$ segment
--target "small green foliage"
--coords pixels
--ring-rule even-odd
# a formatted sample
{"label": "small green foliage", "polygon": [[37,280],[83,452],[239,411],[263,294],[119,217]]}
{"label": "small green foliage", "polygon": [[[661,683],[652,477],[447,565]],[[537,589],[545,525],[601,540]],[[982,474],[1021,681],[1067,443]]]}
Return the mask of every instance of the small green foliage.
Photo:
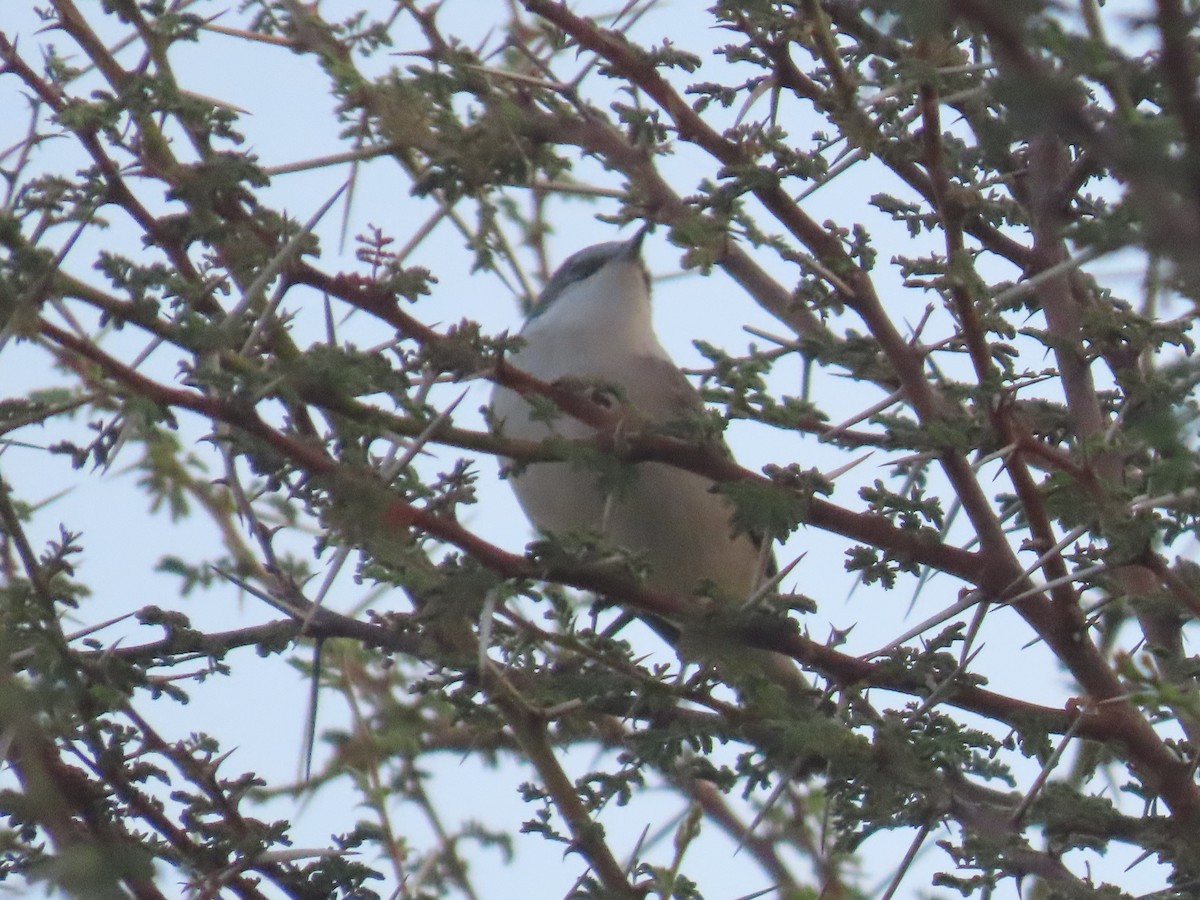
{"label": "small green foliage", "polygon": [[905,495],[900,495],[888,490],[881,480],[876,480],[872,486],[862,488],[859,493],[860,497],[869,504],[871,510],[889,518],[905,530],[924,532],[933,535],[944,527],[945,521],[939,498],[926,496],[923,487],[915,486]]}
{"label": "small green foliage", "polygon": [[359,248],[355,254],[358,259],[370,266],[372,280],[378,288],[401,297],[410,302],[416,302],[420,297],[430,295],[432,286],[438,280],[427,268],[416,266],[405,267],[396,253],[387,248],[395,240],[384,235],[381,230],[369,225],[368,234],[358,234]]}
{"label": "small green foliage", "polygon": [[[549,889],[583,898],[730,894],[695,877],[728,830],[749,848],[729,858],[743,895],[763,887],[792,898],[866,897],[866,886],[897,874],[896,897],[930,890],[879,852],[920,833],[942,871],[931,883],[976,898],[1017,888],[1058,898],[1126,897],[1140,870],[1101,884],[1092,863],[1116,844],[1155,857],[1168,891],[1190,898],[1200,877],[1193,823],[1198,668],[1186,634],[1200,607],[1200,577],[1189,553],[1200,530],[1200,372],[1194,334],[1200,301],[1200,149],[1190,67],[1197,23],[1170,8],[1131,25],[1114,4],[1083,2],[1078,15],[1032,0],[1002,5],[901,0],[716,0],[708,7],[646,3],[600,13],[557,3],[471,4],[472,22],[435,3],[352,8],[330,21],[324,5],[251,0],[217,22],[170,0],[51,5],[0,36],[0,86],[14,133],[0,160],[0,645],[0,718],[10,775],[0,791],[0,878],[17,890],[141,897],[177,881],[193,892],[344,898],[479,896],[493,855],[506,864],[536,836],[563,846]],[[702,400],[669,422],[633,413],[613,433],[547,442],[510,466],[519,475],[551,459],[616,501],[639,489],[640,452],[680,441],[722,463],[726,425],[755,446],[767,477],[719,484],[734,530],[790,543],[808,597],[650,584],[681,606],[671,622],[642,620],[618,587],[644,580],[656,561],[585,528],[542,536],[519,555],[528,523],[491,521],[488,455],[514,451],[501,422],[444,414],[446,398],[480,385],[522,341],[462,317],[487,297],[531,303],[562,253],[594,241],[586,221],[658,225],[644,249],[656,277],[675,265],[756,336],[743,350],[732,333],[703,342]],[[308,678],[320,699],[312,782],[267,789],[262,773],[242,772],[201,718],[180,731],[153,703],[187,702],[249,661],[284,676],[280,702],[305,703]],[[270,81],[299,138],[288,152],[204,82],[217,43],[238,69]],[[329,847],[296,850],[285,821],[257,819],[268,791],[277,803],[337,791]],[[456,777],[482,797],[520,770],[527,823],[451,815],[441,802]],[[586,371],[556,384],[617,409],[636,393]],[[901,581],[914,588],[889,637],[860,628]],[[98,513],[120,539],[95,556],[92,479],[126,494]],[[308,186],[350,179],[332,213],[309,228]],[[529,396],[531,417],[575,436],[588,430],[547,397]],[[684,46],[679,14],[721,35],[718,47]],[[383,228],[362,222],[376,192],[387,201]],[[306,95],[306,71],[326,80],[330,103]],[[660,795],[687,809],[676,823],[652,805]],[[852,578],[827,578],[841,553]],[[301,735],[279,735],[285,761]]]}
{"label": "small green foliage", "polygon": [[832,490],[813,473],[797,473],[793,478],[791,474],[775,480],[783,487],[768,484],[752,479],[726,482],[719,485],[716,490],[731,500],[735,508],[732,522],[735,533],[743,533],[769,535],[772,540],[783,540],[804,522],[809,499],[816,493],[828,493]]}
{"label": "small green foliage", "polygon": [[447,328],[442,339],[434,343],[425,345],[419,358],[420,362],[430,367],[434,372],[452,374],[461,378],[478,371],[485,360],[495,353],[496,343],[491,339],[483,336],[478,323],[464,320]]}
{"label": "small green foliage", "polygon": [[845,568],[847,572],[858,573],[864,585],[879,584],[889,590],[895,587],[896,576],[902,572],[917,574],[920,569],[911,563],[905,564],[882,553],[876,548],[859,545],[851,548],[846,553]]}
{"label": "small green foliage", "polygon": [[365,353],[350,345],[337,347],[326,344],[316,344],[281,365],[278,373],[287,379],[287,383],[301,396],[338,398],[355,398],[378,393],[402,393],[405,386],[401,376],[394,371],[387,358],[376,353]]}
{"label": "small green foliage", "polygon": [[558,570],[574,571],[579,567],[595,566],[634,581],[640,580],[645,574],[645,564],[636,554],[615,545],[598,533],[586,531],[575,531],[567,533],[551,535],[538,540],[529,545],[527,552],[532,560],[540,567],[552,572]]}
{"label": "small green foliage", "polygon": [[664,68],[677,68],[689,73],[693,72],[702,65],[701,57],[681,49],[668,40],[664,40],[661,45],[649,47],[646,52],[647,60],[657,67]]}

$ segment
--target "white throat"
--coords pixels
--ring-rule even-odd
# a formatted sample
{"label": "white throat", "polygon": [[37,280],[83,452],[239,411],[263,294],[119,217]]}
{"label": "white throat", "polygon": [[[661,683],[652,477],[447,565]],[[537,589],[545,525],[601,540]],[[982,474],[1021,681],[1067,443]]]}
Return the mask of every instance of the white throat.
{"label": "white throat", "polygon": [[583,280],[567,286],[548,308],[527,323],[522,335],[530,346],[549,341],[564,349],[563,344],[589,358],[607,355],[615,357],[642,356],[667,356],[654,334],[650,294],[640,262],[614,260]]}

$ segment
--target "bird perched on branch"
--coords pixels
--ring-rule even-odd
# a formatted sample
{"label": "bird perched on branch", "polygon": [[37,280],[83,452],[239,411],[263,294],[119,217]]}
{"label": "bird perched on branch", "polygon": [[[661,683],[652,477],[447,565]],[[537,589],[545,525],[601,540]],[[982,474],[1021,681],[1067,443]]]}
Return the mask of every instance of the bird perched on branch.
{"label": "bird perched on branch", "polygon": [[[767,556],[752,535],[733,533],[733,502],[713,490],[715,484],[704,476],[660,462],[637,462],[632,484],[606,492],[596,471],[576,461],[536,462],[516,470],[510,480],[523,510],[540,532],[557,535],[589,528],[615,544],[641,555],[648,565],[647,586],[686,598],[704,584],[717,599],[745,605],[764,576]],[[520,333],[524,343],[508,360],[513,366],[546,381],[613,389],[631,421],[660,425],[694,418],[703,408],[703,400],[660,343],[652,325],[650,279],[640,254],[646,227],[629,240],[592,245],[570,256],[551,277]],[[583,440],[595,434],[593,427],[565,413],[546,421],[526,398],[506,387],[495,387],[491,405],[492,417],[505,436],[535,441],[552,437]],[[802,684],[799,671],[787,657],[764,651],[751,651],[775,679],[796,687]]]}

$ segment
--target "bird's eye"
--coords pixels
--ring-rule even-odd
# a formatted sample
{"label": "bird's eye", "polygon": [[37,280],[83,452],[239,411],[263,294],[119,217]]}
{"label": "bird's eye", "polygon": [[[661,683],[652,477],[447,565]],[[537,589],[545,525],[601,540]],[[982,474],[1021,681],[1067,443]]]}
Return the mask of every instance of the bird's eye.
{"label": "bird's eye", "polygon": [[592,258],[581,260],[571,268],[569,282],[575,282],[582,281],[589,277],[601,268],[606,260],[599,257],[592,257]]}

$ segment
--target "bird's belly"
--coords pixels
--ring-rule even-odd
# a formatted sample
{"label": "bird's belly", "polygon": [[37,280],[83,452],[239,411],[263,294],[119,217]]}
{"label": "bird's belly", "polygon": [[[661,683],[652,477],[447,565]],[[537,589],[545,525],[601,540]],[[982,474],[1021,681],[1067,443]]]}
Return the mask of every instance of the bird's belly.
{"label": "bird's belly", "polygon": [[711,493],[712,482],[700,476],[659,463],[643,463],[635,466],[636,479],[608,504],[594,473],[568,463],[532,463],[514,482],[514,491],[530,519],[544,532],[559,533],[581,529],[596,530],[617,545],[643,555],[650,568],[648,585],[678,594],[689,594],[702,582],[710,582],[729,599],[744,599],[751,592],[758,567],[759,551],[754,541],[744,535],[731,539],[732,505],[722,496]]}

